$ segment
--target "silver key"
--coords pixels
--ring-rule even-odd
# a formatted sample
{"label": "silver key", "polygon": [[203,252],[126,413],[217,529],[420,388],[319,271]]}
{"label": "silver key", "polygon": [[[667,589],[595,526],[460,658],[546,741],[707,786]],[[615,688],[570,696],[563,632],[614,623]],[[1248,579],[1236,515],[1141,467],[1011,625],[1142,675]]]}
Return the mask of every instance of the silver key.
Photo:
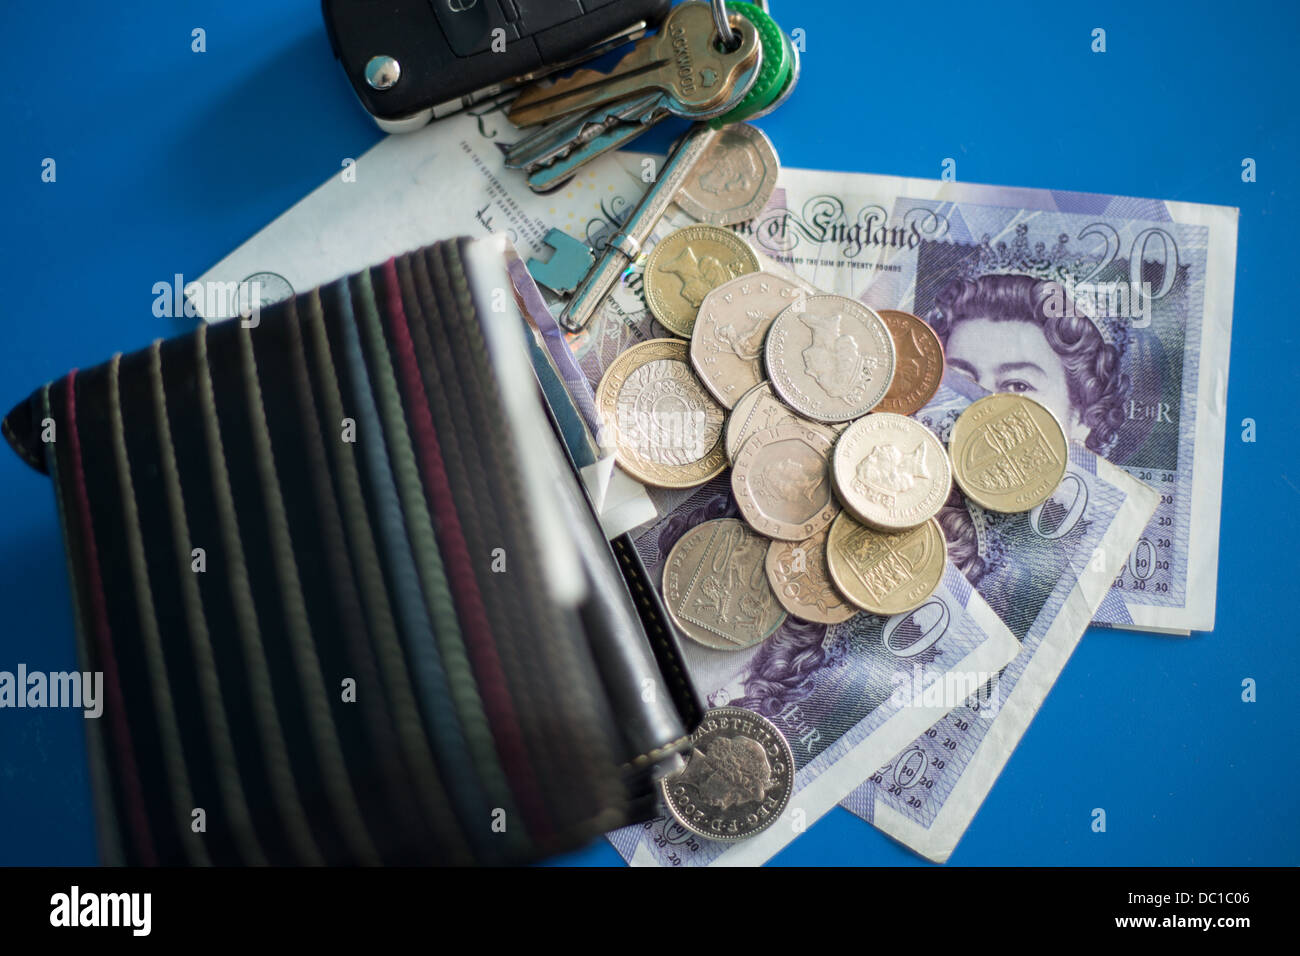
{"label": "silver key", "polygon": [[586,113],[596,108],[656,89],[665,94],[678,114],[696,116],[709,112],[730,97],[736,84],[761,55],[761,45],[756,29],[746,18],[734,15],[729,19],[738,38],[732,50],[719,43],[709,4],[689,1],[671,9],[658,34],[640,39],[609,74],[587,69],[578,71],[547,86],[536,85],[525,90],[511,105],[506,115],[516,126],[531,126],[575,113]]}
{"label": "silver key", "polygon": [[[669,155],[656,180],[626,220],[623,229],[614,236],[594,269],[589,272],[559,317],[560,324],[568,331],[578,332],[587,326],[600,303],[630,263],[637,259],[644,244],[668,207],[687,184],[714,165],[724,167],[735,163],[737,150],[747,153],[756,150],[764,155],[760,177],[745,194],[745,209],[759,211],[765,206],[775,186],[779,167],[770,143],[758,130],[740,123],[729,127],[721,132],[697,123]],[[729,224],[740,221],[739,214],[728,206],[714,222]]]}
{"label": "silver key", "polygon": [[[562,184],[582,166],[609,151],[621,147],[675,112],[668,98],[659,92],[643,95],[573,118],[557,121],[509,148],[505,156],[506,167],[526,169],[528,186],[535,192],[546,192]],[[728,112],[746,96],[758,77],[761,60],[756,59],[754,68],[736,84],[732,96],[706,114],[696,117],[703,120]]]}
{"label": "silver key", "polygon": [[607,249],[594,269],[589,272],[560,316],[559,323],[570,332],[582,331],[590,321],[598,305],[626,267],[639,256],[643,244],[684,182],[717,135],[717,131],[698,123],[668,157],[657,179],[628,218],[623,229],[611,238]]}

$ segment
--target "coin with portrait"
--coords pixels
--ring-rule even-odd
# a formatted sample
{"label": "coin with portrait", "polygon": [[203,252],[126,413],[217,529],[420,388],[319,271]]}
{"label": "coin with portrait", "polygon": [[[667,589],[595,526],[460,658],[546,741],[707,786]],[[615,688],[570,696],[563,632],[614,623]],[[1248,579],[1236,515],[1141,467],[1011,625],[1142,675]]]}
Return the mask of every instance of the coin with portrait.
{"label": "coin with portrait", "polygon": [[895,350],[889,331],[878,315],[871,309],[854,300],[839,295],[815,295],[792,305],[773,322],[764,348],[768,376],[777,395],[800,414],[821,422],[843,422],[861,417],[874,408],[888,392],[894,374]]}
{"label": "coin with portrait", "polygon": [[728,706],[709,710],[692,736],[684,770],[660,780],[660,789],[666,807],[676,821],[690,831],[712,840],[733,841],[750,837],[767,828],[781,816],[793,793],[795,766],[791,748],[779,729],[770,720],[743,708]]}
{"label": "coin with portrait", "polygon": [[716,226],[727,226],[755,218],[765,207],[776,185],[779,172],[779,162],[771,142],[760,129],[745,123],[728,125],[717,134],[673,200],[690,215],[704,223]]}
{"label": "coin with portrait", "polygon": [[668,331],[683,338],[690,338],[699,309],[706,295],[716,287],[738,276],[759,271],[760,266],[756,255],[745,240],[725,228],[706,225],[693,225],[676,230],[659,241],[649,255],[644,270],[644,294],[646,303],[655,317]]}
{"label": "coin with portrait", "polygon": [[943,446],[930,430],[913,419],[890,413],[876,412],[855,421],[840,436],[835,448],[833,464],[833,478],[836,492],[845,508],[861,522],[883,530],[899,530],[919,525],[937,514],[951,492],[952,469]]}
{"label": "coin with portrait", "polygon": [[801,541],[827,527],[839,511],[830,475],[832,443],[818,428],[796,422],[786,422],[751,435],[742,446],[733,463],[731,488],[743,518],[759,533],[778,540]]}

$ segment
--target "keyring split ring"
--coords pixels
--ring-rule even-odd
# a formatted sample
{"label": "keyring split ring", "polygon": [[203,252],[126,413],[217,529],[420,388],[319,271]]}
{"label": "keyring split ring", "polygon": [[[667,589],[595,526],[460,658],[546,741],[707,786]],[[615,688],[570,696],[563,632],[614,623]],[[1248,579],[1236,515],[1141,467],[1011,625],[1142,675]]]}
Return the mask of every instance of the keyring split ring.
{"label": "keyring split ring", "polygon": [[741,34],[730,25],[726,9],[725,0],[711,0],[711,7],[718,37],[728,51],[734,50],[741,41]]}

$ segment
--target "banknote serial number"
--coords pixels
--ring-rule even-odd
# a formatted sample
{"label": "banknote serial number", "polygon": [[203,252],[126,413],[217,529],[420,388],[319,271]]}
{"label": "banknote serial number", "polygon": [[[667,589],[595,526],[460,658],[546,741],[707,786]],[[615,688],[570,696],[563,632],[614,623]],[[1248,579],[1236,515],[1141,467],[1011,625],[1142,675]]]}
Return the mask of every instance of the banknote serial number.
{"label": "banknote serial number", "polygon": [[1194,892],[1178,891],[1171,893],[1136,893],[1130,892],[1128,900],[1129,904],[1148,905],[1158,908],[1165,905],[1195,903],[1199,905],[1232,904],[1250,904],[1250,892],[1228,891],[1200,891]]}

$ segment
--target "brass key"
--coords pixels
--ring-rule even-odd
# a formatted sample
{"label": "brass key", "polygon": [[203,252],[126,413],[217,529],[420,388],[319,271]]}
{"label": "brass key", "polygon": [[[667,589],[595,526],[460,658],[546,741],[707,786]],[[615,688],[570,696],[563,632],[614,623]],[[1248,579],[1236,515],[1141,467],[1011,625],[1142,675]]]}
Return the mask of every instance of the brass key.
{"label": "brass key", "polygon": [[546,87],[532,86],[516,98],[506,114],[516,126],[530,126],[658,88],[671,99],[678,115],[706,113],[726,101],[737,80],[751,68],[760,54],[760,40],[754,27],[744,16],[732,15],[729,19],[740,40],[733,50],[727,51],[718,35],[709,3],[689,2],[673,7],[658,34],[640,39],[609,74],[583,69]]}

